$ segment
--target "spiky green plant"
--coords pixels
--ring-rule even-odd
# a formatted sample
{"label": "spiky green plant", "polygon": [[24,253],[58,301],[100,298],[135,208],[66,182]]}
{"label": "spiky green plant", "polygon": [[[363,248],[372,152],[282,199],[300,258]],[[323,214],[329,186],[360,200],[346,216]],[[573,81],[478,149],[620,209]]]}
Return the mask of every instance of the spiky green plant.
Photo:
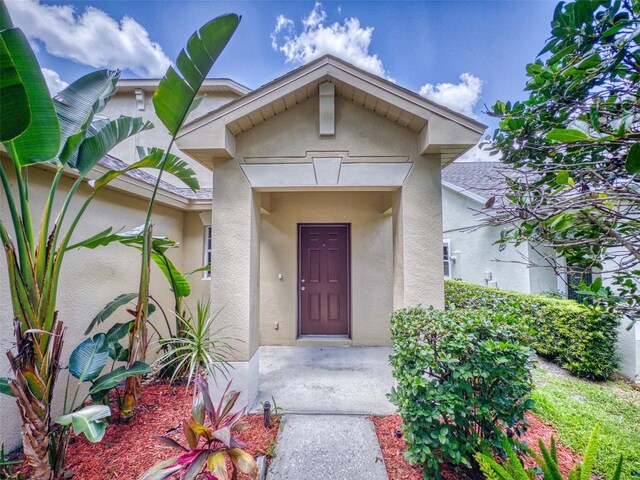
{"label": "spiky green plant", "polygon": [[225,327],[216,328],[215,321],[219,312],[211,314],[209,301],[199,300],[195,314],[187,307],[187,315],[177,317],[180,324],[180,334],[168,338],[160,339],[159,343],[165,353],[156,361],[157,365],[163,370],[172,371],[171,380],[172,382],[178,378],[187,378],[187,386],[198,376],[205,372],[214,379],[217,373],[226,376],[229,371],[228,361],[233,351],[230,342],[231,338],[224,335]]}
{"label": "spiky green plant", "polygon": [[[503,440],[503,447],[508,458],[501,464],[496,461],[490,453],[486,452],[477,454],[475,458],[482,472],[488,480],[532,480],[536,478],[535,469],[525,469],[523,464],[517,456],[506,436]],[[529,449],[528,452],[542,470],[543,480],[565,480],[560,471],[558,462],[555,438],[552,437],[549,449],[545,446],[541,439],[538,440],[540,455]],[[596,459],[600,426],[596,425],[591,434],[582,462],[574,467],[569,473],[566,480],[590,480],[593,466]],[[611,480],[620,480],[622,472],[623,457],[621,454]]]}

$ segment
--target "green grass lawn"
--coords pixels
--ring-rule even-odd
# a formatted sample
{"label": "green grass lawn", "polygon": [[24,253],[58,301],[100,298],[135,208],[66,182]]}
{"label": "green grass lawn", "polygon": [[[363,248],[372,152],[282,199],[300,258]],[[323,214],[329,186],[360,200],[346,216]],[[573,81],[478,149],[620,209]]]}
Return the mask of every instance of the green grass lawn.
{"label": "green grass lawn", "polygon": [[539,417],[553,425],[558,433],[559,440],[579,454],[583,453],[594,425],[601,422],[598,456],[593,473],[605,474],[605,478],[610,478],[617,462],[618,456],[622,453],[625,457],[623,479],[633,479],[630,472],[634,470],[640,473],[640,393],[622,382],[590,382],[571,377],[564,377],[552,374],[542,365],[534,374],[536,387],[533,394],[535,402],[534,411]]}

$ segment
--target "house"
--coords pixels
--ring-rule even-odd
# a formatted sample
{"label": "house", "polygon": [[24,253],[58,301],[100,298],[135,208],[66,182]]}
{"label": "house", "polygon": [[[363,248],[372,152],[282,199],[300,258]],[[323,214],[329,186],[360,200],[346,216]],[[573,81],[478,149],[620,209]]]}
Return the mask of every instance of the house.
{"label": "house", "polygon": [[[259,345],[336,345],[373,346],[390,345],[389,316],[397,308],[420,303],[444,307],[440,243],[442,238],[441,169],[477,143],[486,126],[333,57],[326,55],[253,91],[227,79],[209,79],[201,87],[205,97],[179,135],[175,152],[192,163],[204,188],[195,194],[167,175],[162,183],[154,213],[154,234],[168,236],[181,244],[168,254],[180,270],[189,271],[210,261],[213,274],[192,279],[192,299],[209,297],[218,321],[235,340],[234,387],[244,392],[243,402],[248,405],[258,393]],[[64,364],[93,316],[109,301],[122,293],[137,291],[139,256],[136,250],[116,245],[90,251],[69,252],[62,274],[59,315],[68,328],[63,357]],[[82,240],[109,227],[129,229],[142,224],[154,177],[144,172],[121,176],[92,203],[73,239]],[[152,96],[158,80],[121,80],[119,91],[101,114],[112,117],[125,114],[153,121],[159,128],[138,134],[106,156],[91,177],[136,160],[136,145],[166,147],[168,140],[153,110]],[[0,424],[0,440],[10,448],[18,444],[18,416],[11,398],[0,397],[0,410],[6,420]],[[35,208],[43,203],[52,171],[40,165],[29,174],[32,181],[31,202]],[[0,274],[0,329],[12,331],[7,277]],[[151,293],[171,310],[171,294],[165,281],[157,271],[152,273]],[[63,198],[74,180],[71,172],[61,183],[57,199]],[[0,351],[11,349],[11,335],[0,336]],[[91,193],[90,185],[79,188],[79,202]],[[0,375],[10,373],[4,356],[0,356]],[[55,399],[63,398],[63,382],[59,382]],[[3,156],[1,165],[9,172],[9,161]],[[0,260],[0,269],[6,273],[4,259]],[[5,207],[0,213],[7,220]]]}
{"label": "house", "polygon": [[[553,258],[553,252],[548,249],[525,242],[517,247],[509,245],[501,252],[495,243],[500,237],[501,227],[488,227],[478,228],[486,217],[483,213],[487,200],[496,195],[501,195],[505,188],[504,176],[509,174],[501,162],[454,162],[442,171],[443,235],[443,251],[445,259],[445,278],[459,279],[478,284],[528,293],[559,292],[566,296],[568,292],[566,283],[557,277],[552,268],[543,266],[547,264],[546,258]],[[530,268],[529,263],[541,266]]]}
{"label": "house", "polygon": [[[558,293],[567,298],[577,298],[576,289],[580,279],[565,275],[558,276],[552,268],[544,266],[550,261],[558,261],[549,248],[524,242],[518,246],[509,245],[501,252],[495,242],[499,239],[502,227],[480,226],[487,217],[483,213],[487,201],[494,196],[503,194],[506,186],[504,178],[511,174],[501,162],[455,162],[446,167],[442,173],[443,245],[444,277],[458,279],[482,285],[533,294],[546,293]],[[623,321],[618,333],[618,351],[621,361],[619,372],[630,379],[640,382],[640,324],[627,331],[628,322]]]}

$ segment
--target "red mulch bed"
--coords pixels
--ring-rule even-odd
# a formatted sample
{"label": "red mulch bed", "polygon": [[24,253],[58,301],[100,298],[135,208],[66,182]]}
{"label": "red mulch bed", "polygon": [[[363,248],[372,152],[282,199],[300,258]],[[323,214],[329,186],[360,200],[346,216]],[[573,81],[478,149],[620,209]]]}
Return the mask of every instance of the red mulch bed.
{"label": "red mulch bed", "polygon": [[[384,417],[370,417],[374,424],[383,455],[389,480],[422,480],[422,471],[420,467],[409,465],[404,458],[406,447],[404,440],[395,433],[401,428],[402,422],[400,415],[392,415]],[[545,445],[549,446],[551,437],[557,435],[554,429],[532,414],[527,414],[527,419],[531,425],[522,439],[538,453],[538,438],[542,439]],[[557,442],[557,450],[559,465],[562,474],[566,477],[580,457],[567,447]],[[444,480],[462,480],[461,474],[450,465],[443,465],[442,473]],[[527,466],[535,466],[533,459],[527,458],[525,462]]]}
{"label": "red mulch bed", "polygon": [[[107,427],[106,433],[101,443],[90,443],[84,436],[72,437],[67,453],[67,461],[66,468],[72,470],[74,480],[106,480],[110,479],[127,480],[136,480],[149,468],[160,461],[176,456],[178,451],[157,441],[153,437],[167,434],[168,430],[181,426],[181,422],[190,416],[192,400],[192,389],[187,390],[185,386],[171,386],[166,382],[142,386],[139,412],[132,422],[127,424],[115,423]],[[239,432],[236,436],[247,443],[246,451],[255,456],[267,454],[274,443],[278,430],[279,422],[275,422],[268,430],[263,426],[262,415],[247,415],[243,421],[249,426],[246,430]],[[182,444],[186,444],[180,428],[179,432],[168,435]],[[22,472],[29,478],[27,467],[23,465]],[[247,479],[245,475],[239,475],[243,479]]]}

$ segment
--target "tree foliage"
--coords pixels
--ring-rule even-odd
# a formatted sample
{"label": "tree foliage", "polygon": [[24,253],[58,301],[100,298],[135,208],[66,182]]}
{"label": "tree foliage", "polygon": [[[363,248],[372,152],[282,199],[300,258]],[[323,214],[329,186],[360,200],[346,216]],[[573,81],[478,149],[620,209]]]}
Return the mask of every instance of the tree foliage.
{"label": "tree foliage", "polygon": [[527,65],[527,99],[519,102],[497,102],[488,113],[500,119],[499,127],[489,142],[494,150],[501,153],[503,162],[512,168],[505,195],[495,205],[490,223],[505,226],[500,243],[527,241],[550,246],[567,261],[554,265],[556,269],[598,270],[614,279],[611,289],[598,284],[587,293],[634,320],[637,316],[639,303],[638,280],[640,276],[640,109],[638,85],[640,78],[640,2],[624,0],[579,0],[574,2],[557,4],[551,24],[551,36],[535,62]]}

